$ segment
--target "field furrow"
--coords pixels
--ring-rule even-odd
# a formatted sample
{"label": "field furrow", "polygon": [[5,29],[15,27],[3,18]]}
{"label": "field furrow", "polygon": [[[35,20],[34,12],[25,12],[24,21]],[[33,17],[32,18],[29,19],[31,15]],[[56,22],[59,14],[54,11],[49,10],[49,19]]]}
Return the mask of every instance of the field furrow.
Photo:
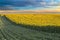
{"label": "field furrow", "polygon": [[[5,16],[2,16],[0,17],[0,38],[1,40],[60,40],[60,34],[59,31],[58,32],[55,32],[55,31],[51,32],[52,30],[55,30],[55,29],[53,29],[51,30],[51,29],[49,29],[50,30],[50,32],[48,32],[48,29],[45,29],[45,28],[41,28],[44,29],[44,30],[38,30],[38,29],[34,29],[34,28],[32,28],[32,26],[29,26],[27,27],[27,25],[24,26],[24,25],[23,26],[12,22],[11,20],[7,19]],[[31,27],[31,28],[28,28],[28,27]],[[46,30],[45,32],[44,30]],[[32,29],[31,28],[32,28]]]}

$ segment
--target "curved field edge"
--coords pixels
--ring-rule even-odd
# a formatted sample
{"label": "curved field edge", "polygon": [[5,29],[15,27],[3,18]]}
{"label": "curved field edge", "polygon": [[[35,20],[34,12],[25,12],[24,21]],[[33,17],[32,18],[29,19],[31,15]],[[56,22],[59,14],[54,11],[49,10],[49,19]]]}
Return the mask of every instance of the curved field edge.
{"label": "curved field edge", "polygon": [[22,24],[18,24],[12,21],[8,18],[5,16],[3,16],[5,19],[15,25],[27,28],[32,30],[41,31],[52,33],[60,33],[60,26],[54,26],[50,25],[46,26],[40,26],[32,25]]}
{"label": "curved field edge", "polygon": [[16,22],[18,24],[25,24],[30,25],[43,26],[51,25],[56,26],[60,26],[60,14],[5,14],[6,16],[7,17],[14,22]]}

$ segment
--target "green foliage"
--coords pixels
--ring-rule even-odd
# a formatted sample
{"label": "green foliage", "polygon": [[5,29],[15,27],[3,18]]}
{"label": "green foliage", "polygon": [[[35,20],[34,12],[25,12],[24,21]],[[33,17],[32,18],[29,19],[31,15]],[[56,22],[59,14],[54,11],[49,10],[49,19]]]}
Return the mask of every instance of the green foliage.
{"label": "green foliage", "polygon": [[[13,22],[7,18],[5,17],[7,16],[1,16],[1,20],[0,18],[1,21],[2,19],[3,25],[0,25],[1,29],[0,30],[0,39],[3,40],[5,39],[8,40],[60,40],[60,33],[59,30],[60,32],[60,27],[54,26],[49,26],[51,25],[45,26],[41,26],[31,25],[21,24],[17,24]],[[1,24],[1,23],[0,22],[0,24]],[[2,38],[3,38],[4,39],[2,39]]]}

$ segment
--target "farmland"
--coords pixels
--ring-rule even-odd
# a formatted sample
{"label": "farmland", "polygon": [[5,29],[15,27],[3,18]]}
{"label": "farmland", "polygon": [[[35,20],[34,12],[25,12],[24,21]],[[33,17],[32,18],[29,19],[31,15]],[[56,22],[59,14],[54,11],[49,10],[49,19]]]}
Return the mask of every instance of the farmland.
{"label": "farmland", "polygon": [[[46,26],[44,27],[44,26],[41,26],[39,27],[39,26],[35,26],[35,25],[25,25],[26,24],[16,23],[16,22],[14,22],[16,20],[14,19],[14,21],[11,20],[11,19],[4,15],[0,16],[0,40],[60,40],[60,27],[59,26]],[[13,18],[15,18],[14,16]],[[16,17],[18,17],[16,16]]]}
{"label": "farmland", "polygon": [[24,24],[31,25],[44,26],[51,25],[55,25],[60,26],[60,14],[6,14],[6,18],[7,17],[12,21],[18,24]]}

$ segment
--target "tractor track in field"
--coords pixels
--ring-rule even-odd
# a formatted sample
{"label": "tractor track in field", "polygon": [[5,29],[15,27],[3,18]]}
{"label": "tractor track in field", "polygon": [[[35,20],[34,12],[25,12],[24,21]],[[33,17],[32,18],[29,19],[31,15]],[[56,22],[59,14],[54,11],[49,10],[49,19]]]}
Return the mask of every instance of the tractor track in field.
{"label": "tractor track in field", "polygon": [[60,34],[56,33],[50,33],[41,31],[39,32],[35,30],[33,30],[23,27],[16,25],[13,24],[7,20],[4,16],[0,16],[0,40],[60,40]]}

